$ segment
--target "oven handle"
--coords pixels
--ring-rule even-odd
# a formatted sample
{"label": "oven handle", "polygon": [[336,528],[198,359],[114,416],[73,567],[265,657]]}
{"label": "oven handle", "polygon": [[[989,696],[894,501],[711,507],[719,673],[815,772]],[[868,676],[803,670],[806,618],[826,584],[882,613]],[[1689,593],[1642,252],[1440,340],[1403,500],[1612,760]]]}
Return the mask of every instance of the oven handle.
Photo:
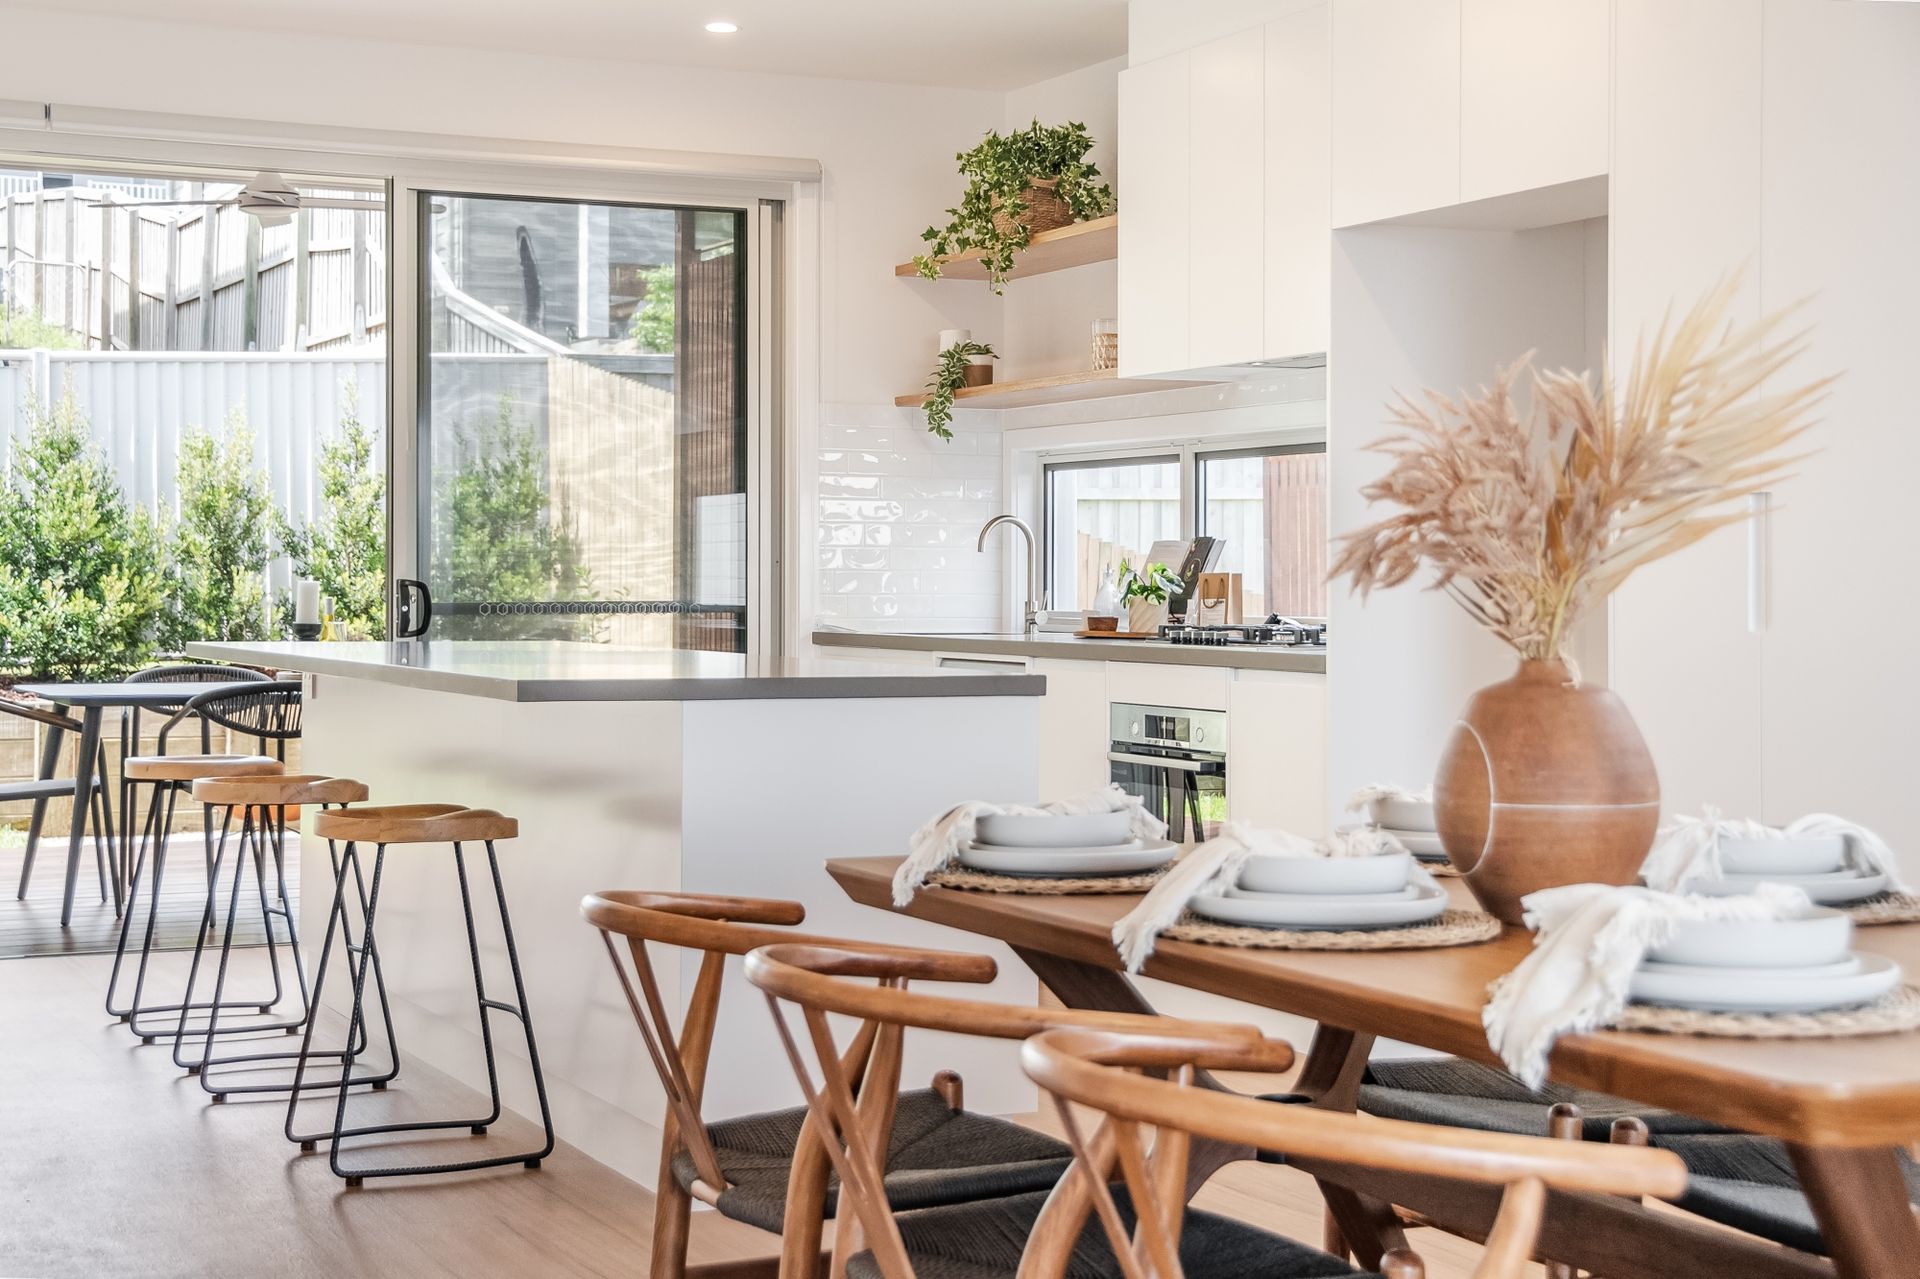
{"label": "oven handle", "polygon": [[1110,762],[1129,763],[1193,773],[1204,773],[1223,766],[1219,761],[1197,761],[1178,758],[1143,755],[1124,752],[1110,751],[1107,757]]}

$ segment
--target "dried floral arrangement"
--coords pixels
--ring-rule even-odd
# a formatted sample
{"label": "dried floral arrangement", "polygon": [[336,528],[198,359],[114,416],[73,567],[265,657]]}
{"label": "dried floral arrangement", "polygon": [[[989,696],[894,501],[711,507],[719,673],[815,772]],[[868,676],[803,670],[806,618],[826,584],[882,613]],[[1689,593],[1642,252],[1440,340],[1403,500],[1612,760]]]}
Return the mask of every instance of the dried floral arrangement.
{"label": "dried floral arrangement", "polygon": [[1746,325],[1730,325],[1725,315],[1741,281],[1735,276],[1699,300],[1676,327],[1665,319],[1650,344],[1639,345],[1624,391],[1607,371],[1597,388],[1588,374],[1564,370],[1532,374],[1532,411],[1522,417],[1512,391],[1531,366],[1531,353],[1497,376],[1491,387],[1457,400],[1428,391],[1423,405],[1402,395],[1392,409],[1401,432],[1369,446],[1393,459],[1387,474],[1361,491],[1368,501],[1395,503],[1403,512],[1342,536],[1331,577],[1348,575],[1359,594],[1407,582],[1426,564],[1437,575],[1434,584],[1524,659],[1564,660],[1574,623],[1640,568],[1747,517],[1746,497],[1776,485],[1803,456],[1780,452],[1811,426],[1831,377],[1778,392],[1761,389],[1805,350],[1805,334],[1781,332],[1792,308]]}

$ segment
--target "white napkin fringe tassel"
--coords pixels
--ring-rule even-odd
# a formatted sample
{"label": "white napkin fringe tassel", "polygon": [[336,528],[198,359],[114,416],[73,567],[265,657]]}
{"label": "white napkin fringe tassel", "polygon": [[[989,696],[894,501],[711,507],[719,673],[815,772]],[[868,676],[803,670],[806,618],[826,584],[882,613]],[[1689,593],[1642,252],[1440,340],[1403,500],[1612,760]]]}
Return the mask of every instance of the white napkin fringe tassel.
{"label": "white napkin fringe tassel", "polygon": [[1679,816],[1662,829],[1642,867],[1642,876],[1651,888],[1674,893],[1690,880],[1719,881],[1726,875],[1721,860],[1721,840],[1843,836],[1848,842],[1849,861],[1869,873],[1886,875],[1894,891],[1910,891],[1901,874],[1898,859],[1886,841],[1871,829],[1833,814],[1817,813],[1806,814],[1783,827],[1772,827],[1752,819],[1724,818],[1716,808],[1707,806],[1702,817]]}

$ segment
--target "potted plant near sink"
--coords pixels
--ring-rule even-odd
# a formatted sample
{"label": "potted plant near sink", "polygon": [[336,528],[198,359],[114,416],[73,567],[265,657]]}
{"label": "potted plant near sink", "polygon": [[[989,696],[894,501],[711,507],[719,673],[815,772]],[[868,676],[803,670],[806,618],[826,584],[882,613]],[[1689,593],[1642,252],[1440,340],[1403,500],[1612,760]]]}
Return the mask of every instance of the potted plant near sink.
{"label": "potted plant near sink", "polygon": [[957,154],[960,173],[969,181],[958,206],[947,210],[949,221],[944,227],[928,227],[922,234],[928,250],[913,261],[925,278],[939,279],[941,258],[973,250],[978,253],[994,292],[1001,292],[1016,255],[1029,245],[1033,234],[1111,213],[1114,200],[1110,185],[1100,180],[1099,168],[1086,159],[1093,141],[1083,122],[1044,126],[1036,120],[1027,128],[1003,135],[993,130],[974,148]]}
{"label": "potted plant near sink", "polygon": [[1127,609],[1128,631],[1138,634],[1154,634],[1167,621],[1169,596],[1179,593],[1183,585],[1181,579],[1162,562],[1149,562],[1136,569],[1123,559],[1119,567],[1120,592]]}

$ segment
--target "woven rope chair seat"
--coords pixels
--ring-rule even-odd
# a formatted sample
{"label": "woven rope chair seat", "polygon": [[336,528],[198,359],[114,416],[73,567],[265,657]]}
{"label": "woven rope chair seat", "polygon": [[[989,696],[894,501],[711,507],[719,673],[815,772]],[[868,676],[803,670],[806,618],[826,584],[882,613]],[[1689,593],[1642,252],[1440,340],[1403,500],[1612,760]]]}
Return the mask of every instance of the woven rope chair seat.
{"label": "woven rope chair seat", "polygon": [[[901,1213],[896,1219],[917,1279],[1012,1279],[1047,1194],[1041,1193]],[[1226,1217],[1189,1210],[1181,1232],[1179,1259],[1186,1279],[1328,1279],[1361,1274],[1345,1262],[1309,1246]],[[1097,1221],[1090,1219],[1066,1268],[1067,1279],[1120,1279],[1122,1272]],[[881,1271],[869,1252],[849,1258],[847,1279],[882,1279]],[[1124,1189],[1113,1191],[1122,1217],[1130,1230],[1134,1221]]]}
{"label": "woven rope chair seat", "polygon": [[[928,1089],[901,1092],[888,1156],[886,1185],[895,1208],[918,1208],[1047,1189],[1056,1183],[1070,1162],[1070,1150],[1060,1141],[1003,1120],[950,1108],[940,1094]],[[707,1128],[730,1186],[719,1195],[716,1206],[725,1215],[776,1233],[782,1230],[788,1174],[806,1112],[803,1107],[711,1123]],[[697,1176],[692,1157],[683,1149],[673,1159],[672,1172],[682,1188],[690,1188]],[[826,1210],[831,1215],[837,1202],[838,1179],[829,1182]]]}

